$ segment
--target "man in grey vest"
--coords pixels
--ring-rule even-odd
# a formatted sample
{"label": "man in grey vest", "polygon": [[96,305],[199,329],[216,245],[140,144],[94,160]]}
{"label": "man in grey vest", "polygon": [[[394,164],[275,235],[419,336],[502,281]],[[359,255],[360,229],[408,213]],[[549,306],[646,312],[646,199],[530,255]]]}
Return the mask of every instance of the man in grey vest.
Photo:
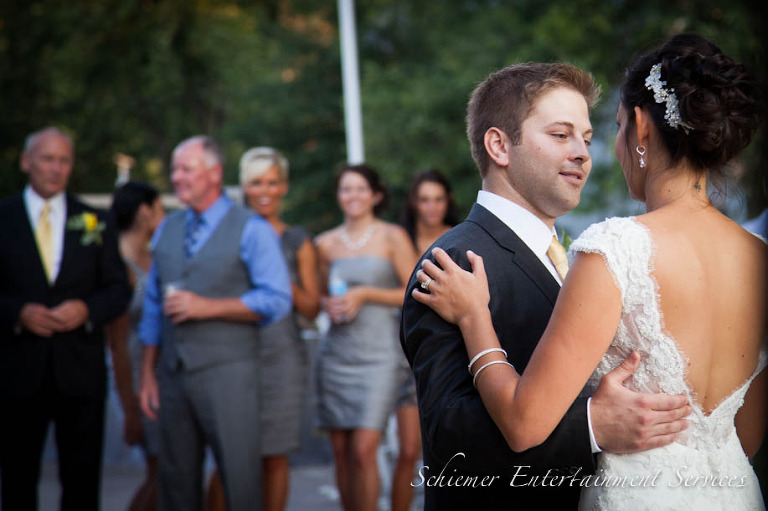
{"label": "man in grey vest", "polygon": [[160,421],[161,437],[158,492],[161,511],[202,510],[204,446],[210,446],[223,479],[228,511],[262,510],[259,420],[259,367],[258,326],[268,324],[286,315],[292,307],[290,281],[276,235],[267,222],[222,195],[222,155],[216,143],[206,136],[195,136],[180,143],[173,152],[172,181],[178,198],[189,207],[169,215],[153,238],[153,261],[146,287],[143,314],[138,330],[144,349],[140,396],[143,413]]}

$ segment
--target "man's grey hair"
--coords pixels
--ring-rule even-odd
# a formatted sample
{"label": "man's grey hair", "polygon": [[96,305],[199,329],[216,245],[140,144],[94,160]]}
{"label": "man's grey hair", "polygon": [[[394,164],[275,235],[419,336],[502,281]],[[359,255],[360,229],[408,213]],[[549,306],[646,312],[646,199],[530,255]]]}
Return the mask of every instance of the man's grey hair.
{"label": "man's grey hair", "polygon": [[24,153],[31,151],[39,142],[43,136],[53,134],[60,136],[65,139],[74,153],[74,143],[71,136],[56,127],[48,126],[37,131],[30,133],[25,139],[23,150]]}
{"label": "man's grey hair", "polygon": [[186,139],[179,143],[174,149],[173,153],[175,154],[179,149],[188,144],[194,143],[198,143],[202,145],[205,156],[205,164],[207,168],[209,168],[217,164],[224,166],[224,159],[223,154],[219,145],[214,139],[206,135],[197,135]]}

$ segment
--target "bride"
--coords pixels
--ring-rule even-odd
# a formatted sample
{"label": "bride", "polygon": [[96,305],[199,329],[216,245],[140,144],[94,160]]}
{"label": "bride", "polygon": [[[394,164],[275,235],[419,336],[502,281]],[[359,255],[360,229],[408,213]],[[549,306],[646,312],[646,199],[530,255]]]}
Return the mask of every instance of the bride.
{"label": "bride", "polygon": [[612,218],[588,228],[571,246],[572,264],[548,326],[523,375],[519,375],[501,354],[488,307],[489,295],[482,259],[469,251],[472,273],[460,269],[441,248],[432,252],[439,266],[425,259],[417,276],[420,282],[432,279],[428,294],[417,286],[412,295],[461,328],[476,385],[485,405],[512,449],[522,451],[544,442],[586,383],[593,391],[602,377],[631,354],[642,361],[630,383],[634,390],[687,395],[693,409],[685,435],[667,447],[631,454],[602,453],[596,477],[583,486],[580,509],[764,509],[758,481],[747,457],[756,454],[765,432],[767,375],[766,366],[766,244],[721,214],[709,201],[706,184],[722,177],[721,169],[747,146],[756,128],[756,83],[743,67],[699,35],[681,35],[641,58],[628,70],[621,91],[615,149],[632,197],[646,203],[647,214],[626,218]]}

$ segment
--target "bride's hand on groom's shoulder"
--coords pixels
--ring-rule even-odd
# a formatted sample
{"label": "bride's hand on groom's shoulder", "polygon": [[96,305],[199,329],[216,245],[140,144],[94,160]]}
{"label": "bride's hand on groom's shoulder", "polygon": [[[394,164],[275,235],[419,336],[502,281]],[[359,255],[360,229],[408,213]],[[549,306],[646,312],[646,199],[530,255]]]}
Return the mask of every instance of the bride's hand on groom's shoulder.
{"label": "bride's hand on groom's shoulder", "polygon": [[489,288],[482,257],[471,251],[467,251],[467,257],[473,272],[463,270],[442,248],[433,248],[432,254],[437,264],[427,258],[422,261],[421,268],[417,273],[418,286],[412,291],[412,296],[418,301],[427,305],[434,310],[447,322],[460,325],[464,322],[480,315],[482,311],[487,311],[490,298]]}

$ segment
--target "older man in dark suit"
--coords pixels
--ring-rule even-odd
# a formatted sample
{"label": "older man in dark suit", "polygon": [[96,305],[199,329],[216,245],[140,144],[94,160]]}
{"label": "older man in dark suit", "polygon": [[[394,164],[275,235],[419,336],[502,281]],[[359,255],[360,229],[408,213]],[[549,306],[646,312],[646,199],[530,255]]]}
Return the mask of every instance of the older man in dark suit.
{"label": "older man in dark suit", "polygon": [[65,192],[73,164],[73,143],[69,136],[55,128],[45,128],[27,137],[20,166],[29,176],[29,183],[22,193],[1,203],[0,256],[0,406],[4,412],[0,424],[0,469],[2,473],[2,508],[9,510],[32,510],[37,508],[37,491],[42,451],[49,423],[54,422],[62,489],[61,510],[98,510],[102,451],[106,378],[103,325],[126,309],[130,295],[124,267],[119,256],[114,228],[104,214],[88,207]]}
{"label": "older man in dark suit", "polygon": [[[568,266],[554,230],[555,219],[576,207],[592,165],[588,148],[593,134],[588,111],[599,93],[590,74],[567,64],[524,63],[493,72],[474,92],[468,106],[467,129],[473,155],[484,184],[466,221],[452,229],[435,242],[465,269],[469,268],[466,251],[470,249],[484,258],[490,290],[490,308],[494,326],[509,362],[522,372],[546,327]],[[675,432],[685,427],[676,410],[686,402],[680,397],[633,393],[620,384],[633,373],[626,364],[606,376],[594,396],[578,398],[545,443],[520,453],[512,451],[486,410],[467,369],[469,362],[460,330],[414,299],[411,291],[429,292],[429,280],[418,281],[415,272],[410,281],[402,313],[401,342],[416,377],[425,461],[414,484],[425,487],[426,510],[576,509],[581,481],[595,470],[593,454],[603,449],[625,452],[671,443]],[[481,357],[474,369],[488,363]]]}

